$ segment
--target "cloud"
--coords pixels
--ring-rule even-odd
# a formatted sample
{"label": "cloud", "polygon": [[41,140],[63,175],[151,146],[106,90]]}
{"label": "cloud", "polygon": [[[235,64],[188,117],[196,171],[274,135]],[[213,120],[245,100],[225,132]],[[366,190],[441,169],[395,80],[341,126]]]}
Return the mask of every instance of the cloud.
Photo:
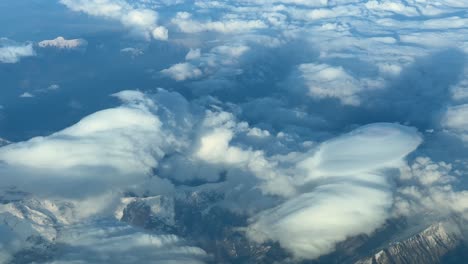
{"label": "cloud", "polygon": [[408,16],[418,16],[419,14],[418,10],[414,7],[405,5],[404,3],[398,2],[396,1],[386,2],[370,1],[365,4],[365,5],[368,9],[372,10],[388,12],[391,12]]}
{"label": "cloud", "polygon": [[215,78],[218,76],[222,77],[232,75],[239,75],[242,71],[236,67],[241,57],[251,49],[248,46],[239,44],[237,45],[222,45],[214,47],[207,52],[202,54],[201,49],[190,49],[185,58],[187,62],[177,63],[168,68],[161,71],[162,74],[168,76],[177,81],[181,81],[193,79],[198,79],[202,77],[209,77],[211,76]]}
{"label": "cloud", "polygon": [[34,97],[34,95],[28,92],[25,92],[23,93],[18,97],[23,98],[30,98]]}
{"label": "cloud", "polygon": [[222,111],[207,111],[202,121],[201,126],[195,138],[195,143],[193,147],[192,154],[194,158],[207,163],[216,165],[241,171],[242,173],[255,176],[259,181],[257,188],[261,189],[263,193],[284,196],[288,196],[295,192],[290,180],[282,167],[278,167],[278,161],[273,158],[267,156],[263,150],[235,144],[233,141],[243,135],[248,135],[255,128],[250,128],[247,123],[237,122],[234,116],[230,113]]}
{"label": "cloud", "polygon": [[52,84],[46,89],[50,91],[51,90],[56,90],[60,89],[60,85],[56,84]]}
{"label": "cloud", "polygon": [[306,84],[310,96],[320,99],[327,98],[338,98],[342,104],[356,106],[360,104],[359,94],[365,90],[374,89],[379,87],[379,82],[366,79],[358,80],[352,76],[341,67],[335,67],[324,64],[301,64],[298,68]]}
{"label": "cloud", "polygon": [[[317,7],[328,6],[330,1],[328,0],[313,0],[309,1],[305,0],[274,0],[273,3],[280,4],[300,5],[310,7]],[[243,0],[243,2],[248,3],[264,4],[268,4],[272,2],[265,0]],[[352,2],[355,0],[346,0],[342,3]]]}
{"label": "cloud", "polygon": [[201,70],[189,63],[180,63],[173,65],[167,69],[162,70],[161,73],[177,81],[183,81],[189,79],[193,79],[201,77],[203,73],[202,72]]}
{"label": "cloud", "polygon": [[222,33],[226,34],[246,32],[254,30],[266,28],[267,26],[263,21],[259,20],[247,20],[249,21],[238,19],[226,19],[222,21],[210,21],[200,22],[191,19],[192,15],[187,12],[180,12],[170,21],[174,24],[184,33],[198,33],[206,31],[213,31]]}
{"label": "cloud", "polygon": [[446,112],[442,120],[442,126],[446,128],[458,136],[464,141],[468,141],[468,104],[465,104],[457,106],[449,107]]}
{"label": "cloud", "polygon": [[138,48],[128,47],[129,48],[124,48],[120,50],[121,53],[125,53],[130,54],[131,57],[134,58],[140,56],[144,54],[144,51]]}
{"label": "cloud", "polygon": [[[468,191],[458,188],[463,172],[459,170],[454,169],[455,164],[443,162],[436,162],[427,157],[418,157],[410,164],[401,168],[400,184],[401,186],[397,191],[393,212],[397,217],[402,216],[406,217],[412,221],[429,222],[439,219],[449,218],[454,215],[468,221]],[[466,226],[462,226],[466,233]]]}
{"label": "cloud", "polygon": [[336,243],[343,241],[347,238],[361,234],[370,234],[385,222],[390,215],[390,210],[392,206],[392,187],[382,169],[398,168],[406,155],[414,150],[421,142],[421,136],[413,129],[393,124],[374,124],[363,127],[344,135],[323,143],[313,152],[298,162],[292,181],[297,189],[297,194],[276,207],[264,211],[253,217],[247,233],[252,240],[259,242],[271,240],[277,241],[298,258],[313,259],[333,251]]}
{"label": "cloud", "polygon": [[153,38],[159,40],[166,40],[168,37],[168,32],[165,27],[157,25],[158,16],[157,12],[151,9],[141,8],[135,8],[130,4],[123,0],[60,0],[60,2],[72,10],[78,12],[82,12],[94,16],[120,21],[124,27],[128,28],[134,33],[147,39]]}
{"label": "cloud", "polygon": [[5,38],[0,38],[0,63],[15,63],[19,62],[22,58],[28,57],[35,56],[35,52],[31,43],[27,44],[19,44]]}
{"label": "cloud", "polygon": [[[468,99],[468,78],[465,78],[451,88],[452,98],[456,101],[464,101]],[[468,69],[465,69],[464,76],[468,76]]]}
{"label": "cloud", "polygon": [[199,59],[201,55],[201,50],[199,49],[190,49],[188,53],[187,53],[185,58],[186,60],[190,60]]}
{"label": "cloud", "polygon": [[44,40],[38,43],[39,47],[43,48],[52,47],[60,49],[75,49],[86,46],[87,45],[87,41],[83,39],[70,39],[68,40],[60,36],[56,38],[51,40]]}
{"label": "cloud", "polygon": [[[134,184],[140,182],[146,178],[153,167],[157,166],[157,159],[164,154],[162,147],[171,137],[162,135],[161,122],[152,112],[153,102],[137,92],[123,92],[116,95],[125,102],[123,106],[100,111],[84,118],[73,126],[45,137],[36,137],[24,142],[16,143],[0,148],[0,155],[3,186],[14,185],[33,193],[68,196],[84,196],[101,194],[111,188],[116,188]],[[51,189],[48,185],[48,181],[54,181],[56,187]]]}
{"label": "cloud", "polygon": [[153,38],[159,40],[168,40],[169,36],[168,30],[164,27],[163,26],[159,26],[154,29],[153,28],[152,34]]}
{"label": "cloud", "polygon": [[62,231],[62,235],[58,241],[59,245],[57,250],[60,254],[57,259],[48,263],[97,263],[102,262],[125,263],[170,263],[199,264],[204,263],[208,257],[207,253],[200,248],[189,246],[180,238],[174,235],[160,235],[144,233],[132,227],[119,223],[112,222],[108,223],[98,222],[90,222],[67,227]]}
{"label": "cloud", "polygon": [[57,91],[60,89],[60,85],[56,84],[52,84],[45,88],[41,88],[35,89],[29,92],[24,92],[18,96],[21,98],[32,98],[41,95],[56,91]]}
{"label": "cloud", "polygon": [[78,11],[87,13],[94,16],[101,16],[109,18],[119,18],[125,10],[132,8],[124,1],[100,0],[61,0],[60,2],[69,8],[74,11]]}

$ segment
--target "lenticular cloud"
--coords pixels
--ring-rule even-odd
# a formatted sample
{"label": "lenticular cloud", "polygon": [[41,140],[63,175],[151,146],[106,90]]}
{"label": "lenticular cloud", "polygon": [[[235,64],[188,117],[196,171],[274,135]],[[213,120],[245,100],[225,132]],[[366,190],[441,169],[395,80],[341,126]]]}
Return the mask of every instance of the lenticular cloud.
{"label": "lenticular cloud", "polygon": [[[126,103],[119,107],[99,111],[84,118],[76,124],[63,130],[46,137],[36,137],[26,141],[13,144],[0,148],[0,169],[2,177],[2,186],[9,185],[18,186],[33,193],[46,193],[55,195],[80,196],[103,193],[105,189],[112,186],[116,187],[134,184],[144,179],[151,170],[157,163],[157,158],[164,154],[161,149],[168,137],[162,136],[160,119],[150,111],[154,106],[149,99],[145,101],[145,97],[140,92],[123,92],[117,95]],[[51,179],[54,183],[54,189],[47,185]]]}
{"label": "lenticular cloud", "polygon": [[337,242],[362,233],[369,234],[382,225],[389,215],[389,210],[392,205],[392,188],[384,169],[398,167],[406,155],[414,150],[421,142],[421,137],[414,129],[394,124],[373,124],[358,129],[350,133],[328,141],[321,144],[316,151],[297,164],[295,182],[298,194],[276,207],[262,212],[251,219],[252,223],[249,227],[247,233],[252,240],[262,242],[269,240],[279,241],[282,246],[292,252],[297,258],[316,258],[324,254],[332,252]]}

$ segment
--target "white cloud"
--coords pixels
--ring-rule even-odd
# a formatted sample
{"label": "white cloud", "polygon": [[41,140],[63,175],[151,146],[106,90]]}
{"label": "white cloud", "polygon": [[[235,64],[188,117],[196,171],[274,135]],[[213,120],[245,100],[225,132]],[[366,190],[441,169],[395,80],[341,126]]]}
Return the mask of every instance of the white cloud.
{"label": "white cloud", "polygon": [[360,104],[360,98],[359,94],[365,90],[378,88],[381,83],[367,79],[357,79],[345,71],[343,67],[335,67],[325,64],[299,64],[299,70],[304,81],[309,91],[309,95],[315,98],[321,99],[326,98],[338,98],[343,104],[356,106]]}
{"label": "white cloud", "polygon": [[131,9],[121,17],[121,22],[126,26],[130,28],[133,27],[137,28],[150,29],[153,27],[156,22],[157,18],[157,14],[155,11],[144,9],[138,10],[140,9]]}
{"label": "white cloud", "polygon": [[139,8],[135,8],[124,0],[61,0],[59,1],[73,11],[82,12],[91,15],[120,21],[123,25],[134,33],[142,36],[148,39],[152,37],[159,40],[166,40],[168,37],[168,30],[162,26],[158,26],[157,23],[158,16],[157,12],[151,9]]}
{"label": "white cloud", "polygon": [[28,92],[25,92],[23,93],[18,97],[23,98],[30,98],[34,97],[34,95]]}
{"label": "white cloud", "polygon": [[[295,192],[287,176],[282,174],[284,171],[279,167],[275,159],[266,156],[263,150],[256,150],[250,147],[235,145],[232,141],[240,135],[247,135],[251,129],[244,122],[238,123],[235,118],[231,113],[220,111],[206,111],[205,115],[202,119],[201,124],[195,135],[193,144],[188,156],[191,160],[236,170],[241,174],[246,174],[255,176],[260,182],[258,187],[266,194],[271,194],[284,196],[288,196]],[[210,178],[208,174],[203,178]],[[206,168],[205,171],[210,171]]]}
{"label": "white cloud", "polygon": [[190,79],[195,79],[201,77],[203,73],[200,69],[193,65],[189,63],[179,63],[174,65],[167,69],[162,70],[161,73],[177,81],[182,81]]}
{"label": "white cloud", "polygon": [[266,137],[270,136],[270,135],[269,131],[260,129],[258,128],[253,128],[248,131],[247,135],[255,137],[261,137],[259,138]]}
{"label": "white cloud", "polygon": [[464,190],[460,190],[456,187],[459,182],[460,171],[453,169],[453,165],[445,162],[435,162],[427,157],[417,157],[412,164],[401,167],[401,187],[397,189],[394,211],[395,216],[399,217],[404,216],[417,222],[430,222],[434,219],[448,218],[454,214],[468,220],[468,191]]}
{"label": "white cloud", "polygon": [[[370,233],[384,223],[387,216],[387,211],[391,206],[392,197],[390,192],[352,184],[341,183],[321,186],[316,188],[314,192],[302,194],[289,200],[277,207],[261,213],[253,218],[254,223],[249,228],[249,237],[256,241],[262,242],[272,239],[280,242],[281,246],[290,251],[298,258],[313,259],[333,251],[336,243],[342,241],[351,236]],[[375,176],[367,175],[371,179]]]}
{"label": "white cloud", "polygon": [[[119,173],[130,174],[134,173],[140,174],[156,163],[152,159],[145,158],[145,153],[135,149],[127,154],[122,150],[129,148],[125,133],[132,132],[136,138],[150,132],[156,133],[160,125],[158,119],[141,110],[122,108],[117,108],[101,111],[87,117],[75,125],[45,138],[34,138],[26,143],[18,144],[13,144],[1,150],[1,159],[8,164],[41,169],[54,169],[65,170],[80,166],[89,167],[105,165],[115,169]],[[113,145],[105,139],[106,134],[111,134],[114,139],[120,138],[120,145]],[[114,151],[115,155],[105,155]],[[131,158],[132,154],[136,154],[136,158]],[[68,138],[78,140],[66,140]],[[60,164],[55,162],[61,160]],[[92,146],[94,141],[96,145]]]}
{"label": "white cloud", "polygon": [[465,104],[457,106],[449,107],[446,112],[442,120],[442,126],[446,128],[460,137],[463,141],[468,141],[468,104]]}
{"label": "white cloud", "polygon": [[12,41],[5,38],[0,38],[0,63],[15,63],[19,62],[22,58],[34,56],[35,52],[32,44],[18,44]]}
{"label": "white cloud", "polygon": [[248,46],[242,45],[221,45],[223,46],[218,46],[213,48],[210,52],[215,53],[220,56],[224,56],[230,58],[238,58],[244,54],[250,49]]}
{"label": "white cloud", "polygon": [[158,26],[152,31],[152,35],[154,39],[161,40],[167,40],[169,38],[168,31],[166,28],[162,26]]}
{"label": "white cloud", "polygon": [[56,90],[60,89],[60,85],[56,84],[52,84],[46,89],[49,90]]}
{"label": "white cloud", "polygon": [[107,0],[60,0],[60,2],[72,10],[86,13],[95,16],[103,16],[103,17],[119,19],[122,14],[125,10],[132,9],[125,1],[117,0],[119,1]]}
{"label": "white cloud", "polygon": [[[301,5],[309,7],[321,7],[329,5],[330,0],[276,0],[272,1],[264,0],[242,0],[242,2],[250,3],[263,4],[268,4],[273,3],[282,4]],[[353,0],[347,0],[341,2],[345,3],[348,2],[353,2]]]}
{"label": "white cloud", "polygon": [[[72,126],[46,137],[36,137],[24,142],[16,143],[0,148],[0,154],[2,177],[2,185],[15,185],[22,189],[36,193],[44,193],[67,196],[81,196],[101,194],[112,188],[118,188],[141,182],[150,173],[152,168],[157,166],[157,159],[165,153],[161,149],[171,136],[162,136],[161,121],[151,112],[155,107],[153,102],[137,92],[124,92],[117,95],[125,102],[123,106],[100,111],[84,118],[79,122]],[[49,188],[47,182],[54,181],[56,184],[54,188]],[[72,187],[84,184],[90,186],[84,189]]]}
{"label": "white cloud", "polygon": [[367,8],[371,10],[382,11],[392,12],[398,14],[409,16],[418,16],[419,14],[418,10],[414,7],[405,5],[405,4],[398,1],[389,1],[385,2],[373,1],[368,1],[365,5]]}
{"label": "white cloud", "polygon": [[[464,78],[458,83],[452,87],[451,86],[452,97],[454,100],[459,101],[465,100],[468,99],[468,78]],[[467,69],[464,71],[464,75],[467,76],[468,76],[468,69]]]}
{"label": "white cloud", "polygon": [[38,43],[39,47],[45,48],[50,47],[52,47],[60,49],[74,49],[86,46],[87,45],[87,41],[83,39],[70,39],[68,40],[60,36],[56,38],[51,40],[44,40]]}
{"label": "white cloud", "polygon": [[199,49],[190,49],[188,53],[187,53],[185,58],[186,60],[190,60],[199,59],[201,55],[201,50]]}
{"label": "white cloud", "polygon": [[405,156],[416,148],[421,142],[421,138],[414,129],[392,124],[374,124],[357,129],[350,133],[323,143],[308,157],[298,162],[292,181],[296,186],[298,194],[276,207],[264,211],[253,217],[247,233],[252,240],[262,242],[269,240],[279,241],[281,246],[292,252],[296,258],[313,259],[333,251],[336,243],[360,234],[370,234],[381,225],[390,215],[390,210],[392,206],[392,188],[382,169],[398,167]]}
{"label": "white cloud", "polygon": [[[238,44],[234,45],[221,45],[213,47],[209,52],[202,54],[200,49],[191,49],[186,55],[185,61],[190,61],[176,64],[167,69],[162,70],[161,73],[177,81],[180,81],[199,78],[203,76],[230,75],[237,75],[243,72],[240,69],[236,68],[240,58],[250,50],[249,46]],[[199,66],[194,66],[196,64]]]}
{"label": "white cloud", "polygon": [[180,12],[170,21],[174,24],[184,33],[198,33],[206,31],[213,31],[223,33],[225,34],[246,32],[254,30],[266,28],[267,26],[263,21],[259,20],[251,20],[227,19],[223,21],[211,21],[199,22],[191,18],[191,14],[186,12]]}

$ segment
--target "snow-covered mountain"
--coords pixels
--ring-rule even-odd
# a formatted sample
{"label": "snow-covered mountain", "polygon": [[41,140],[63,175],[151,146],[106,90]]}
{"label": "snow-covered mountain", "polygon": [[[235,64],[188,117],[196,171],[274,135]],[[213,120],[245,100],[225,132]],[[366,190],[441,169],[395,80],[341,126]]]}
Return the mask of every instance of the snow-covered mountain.
{"label": "snow-covered mountain", "polygon": [[448,263],[451,257],[456,259],[462,257],[457,255],[457,249],[468,249],[464,243],[455,222],[438,222],[431,225],[419,233],[417,233],[404,240],[393,242],[370,257],[357,261],[356,264],[415,264],[419,263],[423,264],[436,263]]}
{"label": "snow-covered mountain", "polygon": [[[0,250],[1,263],[167,263],[213,263],[306,263],[347,263],[364,264],[457,263],[466,253],[467,248],[461,232],[457,227],[460,223],[454,220],[436,222],[423,229],[416,229],[409,234],[407,225],[397,222],[388,224],[371,236],[360,236],[349,239],[338,245],[336,251],[319,259],[308,261],[296,259],[282,249],[278,243],[255,243],[248,240],[241,227],[246,225],[247,215],[234,213],[218,204],[223,198],[222,194],[212,191],[189,191],[176,195],[161,195],[145,197],[124,197],[116,208],[114,217],[88,219],[78,223],[74,221],[76,209],[72,203],[38,199],[14,189],[3,190],[0,207],[1,237],[2,246]],[[375,249],[368,245],[380,246]],[[375,252],[367,256],[365,252]]]}
{"label": "snow-covered mountain", "polygon": [[[159,263],[203,263],[209,258],[205,251],[197,247],[190,246],[184,239],[170,233],[158,232],[147,232],[138,227],[138,222],[132,222],[135,226],[130,225],[115,218],[92,218],[76,222],[76,208],[70,203],[38,199],[12,189],[3,191],[0,208],[0,263]],[[142,199],[152,205],[158,217],[162,217],[163,211],[156,209],[158,197]],[[144,215],[144,219],[151,220],[150,215]],[[128,212],[135,203],[130,203]]]}

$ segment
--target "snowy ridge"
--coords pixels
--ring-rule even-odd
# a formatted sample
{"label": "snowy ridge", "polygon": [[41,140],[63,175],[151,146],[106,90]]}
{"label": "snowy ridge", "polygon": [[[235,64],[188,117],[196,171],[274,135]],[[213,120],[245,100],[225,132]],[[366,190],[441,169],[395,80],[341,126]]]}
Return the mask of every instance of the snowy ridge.
{"label": "snowy ridge", "polygon": [[437,222],[421,232],[403,241],[392,243],[386,248],[379,251],[373,256],[356,262],[356,264],[408,264],[423,263],[427,264],[434,263],[440,263],[442,257],[446,254],[460,245],[461,239],[458,230],[454,230],[454,224],[449,222]]}

